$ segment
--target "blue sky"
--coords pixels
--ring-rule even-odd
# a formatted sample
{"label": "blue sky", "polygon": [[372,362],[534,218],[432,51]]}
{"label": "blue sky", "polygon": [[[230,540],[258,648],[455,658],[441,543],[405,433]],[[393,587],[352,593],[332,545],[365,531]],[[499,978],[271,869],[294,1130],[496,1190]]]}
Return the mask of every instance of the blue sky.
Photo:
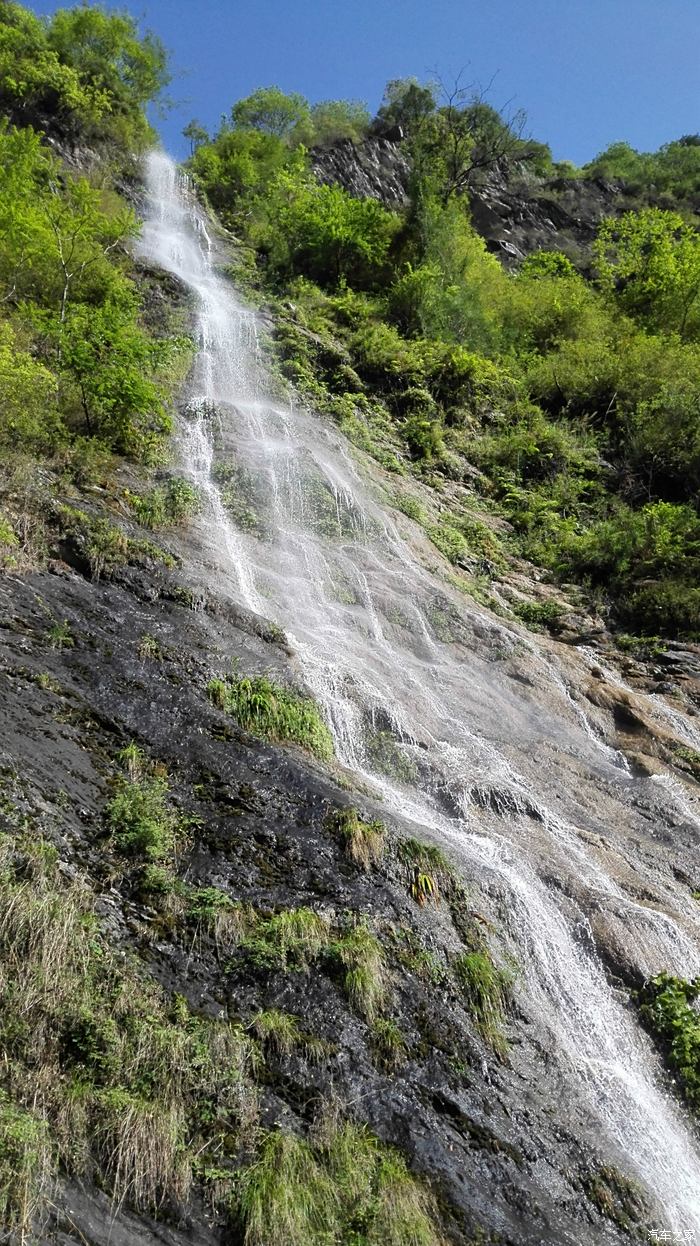
{"label": "blue sky", "polygon": [[[193,116],[212,129],[237,98],[264,84],[302,92],[311,100],[354,97],[377,109],[387,79],[411,75],[426,79],[436,67],[446,81],[466,66],[466,80],[491,85],[490,103],[526,109],[530,135],[551,144],[556,158],[583,163],[614,140],[623,139],[646,151],[685,133],[700,131],[700,0],[183,0],[126,0],[117,7],[128,8],[143,24],[158,33],[170,51],[176,76],[170,91],[176,103],[170,117],[158,123],[166,146],[180,156],[187,150],[180,129]],[[67,0],[36,0],[28,6],[40,14],[67,6]]]}

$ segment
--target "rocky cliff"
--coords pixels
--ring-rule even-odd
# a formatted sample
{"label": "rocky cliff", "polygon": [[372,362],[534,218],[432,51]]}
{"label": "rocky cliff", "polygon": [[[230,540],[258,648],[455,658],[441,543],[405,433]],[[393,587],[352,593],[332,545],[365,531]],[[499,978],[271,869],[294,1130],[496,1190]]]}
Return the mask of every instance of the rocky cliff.
{"label": "rocky cliff", "polygon": [[[597,228],[603,218],[624,210],[628,204],[623,184],[572,178],[544,179],[529,172],[525,166],[504,167],[482,176],[469,195],[473,225],[486,241],[490,250],[499,255],[506,266],[516,265],[529,253],[543,249],[559,249],[585,268]],[[390,209],[405,207],[410,174],[410,162],[401,139],[370,135],[363,143],[355,144],[349,140],[312,151],[312,166],[319,182],[340,185],[354,197],[374,197]]]}

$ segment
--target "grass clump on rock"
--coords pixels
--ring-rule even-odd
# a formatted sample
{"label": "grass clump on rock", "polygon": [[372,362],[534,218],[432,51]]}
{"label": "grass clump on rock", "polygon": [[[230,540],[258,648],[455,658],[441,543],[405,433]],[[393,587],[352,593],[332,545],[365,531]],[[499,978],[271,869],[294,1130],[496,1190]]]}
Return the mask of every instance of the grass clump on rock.
{"label": "grass clump on rock", "polygon": [[394,1150],[383,1145],[366,1128],[349,1121],[340,1121],[332,1115],[318,1122],[307,1140],[281,1130],[269,1132],[260,1146],[257,1161],[243,1173],[238,1211],[243,1225],[245,1246],[324,1246],[331,1241],[352,1242],[354,1246],[442,1246],[434,1200],[428,1188],[410,1173],[404,1161]]}
{"label": "grass clump on rock", "polygon": [[364,821],[353,807],[338,808],[331,814],[330,821],[345,850],[354,862],[366,870],[381,859],[385,847],[386,829],[380,820]]}
{"label": "grass clump on rock", "polygon": [[298,744],[322,760],[330,760],[334,754],[332,737],[314,701],[290,689],[277,685],[265,676],[246,677],[233,674],[221,679],[212,679],[207,688],[207,694],[214,705],[236,718],[242,728],[257,736],[276,742]]}
{"label": "grass clump on rock", "polygon": [[168,998],[136,961],[114,952],[100,930],[89,889],[80,879],[68,880],[57,871],[57,852],[47,843],[24,836],[0,839],[0,1041],[4,1057],[0,1070],[0,1210],[3,1225],[21,1234],[40,1215],[58,1166],[71,1175],[96,1177],[117,1203],[125,1201],[138,1211],[155,1212],[164,1202],[180,1206],[187,1197],[199,1157],[219,1153],[222,1133],[229,1137],[249,1127],[256,1114],[255,1047],[240,1026],[193,1015],[182,1000]]}
{"label": "grass clump on rock", "polygon": [[124,854],[153,863],[168,863],[173,861],[183,843],[187,821],[172,805],[168,780],[160,766],[150,764],[133,742],[121,751],[120,758],[127,773],[120,780],[116,794],[108,805],[107,815],[116,848]]}
{"label": "grass clump on rock", "polygon": [[464,953],[454,960],[453,967],[477,1027],[482,1036],[500,1056],[506,1055],[507,1043],[503,1030],[510,986],[512,979],[508,971],[496,966],[488,951],[483,949]]}

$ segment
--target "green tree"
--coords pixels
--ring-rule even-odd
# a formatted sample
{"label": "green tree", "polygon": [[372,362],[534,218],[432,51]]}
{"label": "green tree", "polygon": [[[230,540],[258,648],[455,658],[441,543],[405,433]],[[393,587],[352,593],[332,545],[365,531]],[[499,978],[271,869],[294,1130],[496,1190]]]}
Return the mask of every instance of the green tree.
{"label": "green tree", "polygon": [[10,324],[0,322],[0,443],[6,450],[20,447],[26,451],[41,453],[54,449],[61,437],[62,427],[58,409],[56,377],[26,350],[19,348],[17,335]]}
{"label": "green tree", "polygon": [[281,171],[288,166],[297,167],[299,159],[278,136],[258,130],[234,130],[223,128],[213,141],[198,146],[190,161],[190,168],[197,183],[206,193],[213,206],[221,213],[226,224],[236,225],[238,212],[250,225],[250,213],[253,201],[262,196]]}
{"label": "green tree", "polygon": [[678,333],[683,337],[694,336],[700,327],[700,236],[676,213],[650,208],[637,213],[627,213],[618,219],[608,219],[601,225],[594,250],[598,284],[605,294],[614,295],[622,309],[653,329]]}
{"label": "green tree", "polygon": [[317,103],[311,108],[311,118],[313,125],[312,141],[314,145],[328,145],[340,140],[350,140],[358,143],[366,134],[370,123],[370,116],[365,104],[358,101],[330,100]]}
{"label": "green tree", "polygon": [[55,49],[49,45],[46,25],[21,5],[7,0],[0,0],[0,108],[16,124],[32,124],[45,114],[57,123],[66,122],[72,114],[84,119],[98,120],[103,103],[94,97],[82,82],[75,69],[62,62]]}
{"label": "green tree", "polygon": [[277,86],[256,89],[250,96],[238,101],[231,110],[231,119],[234,127],[241,129],[255,129],[284,141],[291,146],[307,141],[313,132],[310,107],[305,98],[297,93],[286,94]]}
{"label": "green tree", "polygon": [[192,156],[201,145],[210,141],[208,133],[198,120],[193,119],[183,128],[182,135],[190,141],[190,153]]}
{"label": "green tree", "polygon": [[267,236],[270,240],[271,254],[279,269],[306,273],[324,283],[335,285],[347,281],[361,285],[370,284],[378,277],[387,260],[389,247],[398,226],[398,218],[372,199],[357,200],[337,186],[319,185],[298,173],[283,172],[271,188]]}
{"label": "green tree", "polygon": [[407,136],[413,135],[425,121],[429,117],[435,112],[439,87],[434,83],[422,84],[414,77],[389,80],[386,86],[382,102],[377,115],[377,121],[385,128],[399,126]]}
{"label": "green tree", "polygon": [[155,377],[161,352],[157,344],[150,340],[136,322],[134,305],[126,298],[110,299],[98,308],[80,305],[71,308],[63,324],[54,321],[52,329],[61,342],[61,370],[66,384],[74,386],[88,436],[96,435],[117,451],[141,458],[148,457],[157,442],[169,428],[169,422]]}
{"label": "green tree", "polygon": [[146,130],[141,109],[148,102],[157,98],[170,80],[165,49],[159,39],[150,32],[140,37],[135,19],[125,13],[109,13],[100,8],[85,6],[69,9],[61,9],[54,16],[48,28],[48,45],[56,53],[61,63],[76,71],[80,81],[100,103],[101,109],[110,116],[121,114],[138,122],[139,131]]}

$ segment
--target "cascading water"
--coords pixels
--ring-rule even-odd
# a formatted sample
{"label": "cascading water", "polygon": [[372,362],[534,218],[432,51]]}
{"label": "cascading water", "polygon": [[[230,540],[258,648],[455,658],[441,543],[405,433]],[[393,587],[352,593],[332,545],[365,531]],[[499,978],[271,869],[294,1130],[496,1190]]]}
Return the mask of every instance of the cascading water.
{"label": "cascading water", "polygon": [[[662,1091],[649,1043],[610,989],[593,947],[596,923],[601,915],[617,945],[643,973],[667,970],[687,976],[700,971],[694,903],[635,854],[635,844],[657,817],[684,818],[671,790],[633,776],[589,722],[551,660],[535,644],[462,597],[427,564],[429,553],[416,528],[390,517],[369,467],[364,475],[341,436],[321,419],[272,397],[258,348],[256,317],[240,305],[229,283],[217,273],[205,218],[171,160],[156,152],[148,160],[149,204],[140,248],[149,261],[176,275],[196,296],[199,349],[183,431],[182,461],[206,498],[200,533],[208,574],[218,589],[285,628],[307,685],[324,709],[340,760],[363,777],[391,811],[441,842],[466,876],[500,899],[502,933],[520,964],[523,1005],[547,1027],[572,1094],[586,1104],[601,1140],[625,1155],[673,1231],[700,1239],[700,1156],[681,1113]],[[225,498],[230,486],[246,503],[234,522]]]}

